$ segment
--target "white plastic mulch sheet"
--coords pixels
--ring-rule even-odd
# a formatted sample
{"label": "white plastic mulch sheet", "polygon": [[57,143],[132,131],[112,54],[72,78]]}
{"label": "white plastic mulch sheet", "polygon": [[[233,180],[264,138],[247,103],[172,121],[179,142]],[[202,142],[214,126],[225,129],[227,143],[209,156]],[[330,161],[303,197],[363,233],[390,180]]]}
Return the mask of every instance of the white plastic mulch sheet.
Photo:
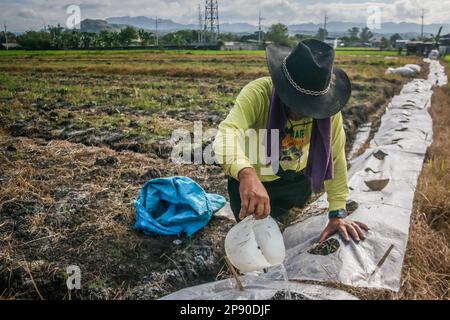
{"label": "white plastic mulch sheet", "polygon": [[372,124],[371,122],[361,125],[357,132],[356,136],[351,149],[348,155],[348,159],[353,159],[357,155],[359,151],[364,145],[368,139],[370,135]]}
{"label": "white plastic mulch sheet", "polygon": [[446,85],[448,83],[448,79],[446,75],[444,66],[442,66],[439,62],[426,58],[428,59],[424,59],[425,62],[430,63],[430,74],[428,79],[433,85],[442,86]]}
{"label": "white plastic mulch sheet", "polygon": [[[426,80],[414,80],[404,86],[400,94],[394,97],[381,121],[381,125],[369,147],[364,153],[352,161],[349,173],[350,199],[357,203],[357,209],[347,219],[358,220],[368,224],[370,228],[365,240],[357,244],[352,241],[346,243],[337,236],[332,237],[340,242],[339,250],[327,255],[314,255],[307,252],[317,240],[327,221],[326,215],[315,216],[287,228],[284,233],[285,244],[287,249],[286,269],[290,280],[303,280],[334,281],[355,286],[385,288],[398,291],[400,286],[400,276],[408,238],[410,219],[417,180],[422,168],[426,151],[432,140],[432,120],[426,109],[430,106],[433,85],[445,85],[447,81],[443,67],[436,61],[430,61],[430,77]],[[322,196],[306,210],[311,214],[325,212],[327,207],[326,196]]]}
{"label": "white plastic mulch sheet", "polygon": [[271,268],[270,274],[257,274],[240,276],[240,280],[245,290],[240,292],[236,287],[236,283],[235,279],[228,279],[184,289],[166,296],[161,300],[272,300],[283,300],[288,298],[296,300],[354,300],[358,298],[341,290],[318,285],[300,283],[291,281],[287,282],[283,281],[283,273],[280,267]]}

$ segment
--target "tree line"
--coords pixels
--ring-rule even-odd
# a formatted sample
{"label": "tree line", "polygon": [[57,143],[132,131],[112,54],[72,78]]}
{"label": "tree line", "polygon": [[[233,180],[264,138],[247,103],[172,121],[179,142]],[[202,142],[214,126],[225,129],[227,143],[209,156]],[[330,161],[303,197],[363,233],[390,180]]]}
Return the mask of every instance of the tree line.
{"label": "tree line", "polygon": [[[128,47],[138,36],[142,45],[147,45],[152,37],[152,33],[142,30],[137,30],[131,27],[127,27],[118,31],[111,31],[103,30],[97,33],[93,32],[87,32],[76,30],[69,30],[59,26],[50,26],[44,31],[28,31],[20,35],[8,34],[8,42],[18,43],[22,48],[32,50],[55,49],[86,49],[96,47],[100,48],[119,47]],[[0,41],[5,38],[3,34]]]}
{"label": "tree line", "polygon": [[[55,49],[78,49],[101,48],[124,48],[132,46],[130,45],[143,47],[157,44],[161,46],[169,45],[182,46],[197,43],[199,38],[199,32],[196,30],[184,30],[163,34],[158,36],[153,32],[142,29],[136,29],[130,26],[124,28],[119,31],[113,31],[103,30],[97,33],[74,30],[68,30],[58,25],[53,27],[49,26],[45,31],[28,31],[20,35],[16,35],[12,33],[7,33],[8,43],[18,43],[22,48],[32,50]],[[243,42],[252,41],[256,41],[260,39],[264,42],[269,42],[281,45],[293,47],[300,41],[309,38],[315,38],[323,40],[327,38],[328,34],[327,30],[320,28],[316,35],[298,34],[291,36],[286,25],[279,23],[271,25],[266,31],[258,32],[246,35],[240,35],[232,33],[222,33],[219,37],[219,44],[228,41],[239,41]],[[339,38],[345,46],[365,46],[374,36],[370,29],[366,28],[360,29],[355,27],[348,30],[348,34]],[[400,35],[396,34],[387,39],[382,37],[380,47],[389,48],[395,45],[396,40],[401,39]],[[5,35],[3,31],[0,34],[0,43],[5,43]]]}

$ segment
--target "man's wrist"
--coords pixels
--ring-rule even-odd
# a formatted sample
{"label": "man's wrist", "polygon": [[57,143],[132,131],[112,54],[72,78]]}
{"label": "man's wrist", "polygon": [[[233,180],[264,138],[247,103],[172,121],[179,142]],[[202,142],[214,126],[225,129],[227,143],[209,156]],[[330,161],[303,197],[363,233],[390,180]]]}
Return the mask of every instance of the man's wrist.
{"label": "man's wrist", "polygon": [[347,217],[348,215],[346,209],[340,209],[338,210],[334,210],[329,212],[328,217],[329,219],[338,218],[343,219]]}
{"label": "man's wrist", "polygon": [[256,172],[254,168],[252,167],[247,167],[242,169],[241,169],[238,174],[238,179],[240,180],[246,177],[252,176],[256,174]]}

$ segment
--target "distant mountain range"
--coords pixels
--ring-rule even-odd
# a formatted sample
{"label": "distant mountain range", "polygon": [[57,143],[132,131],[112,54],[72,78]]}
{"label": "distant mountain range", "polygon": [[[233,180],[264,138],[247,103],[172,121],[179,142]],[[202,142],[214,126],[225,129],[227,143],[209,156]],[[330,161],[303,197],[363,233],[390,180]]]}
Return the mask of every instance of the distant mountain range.
{"label": "distant mountain range", "polygon": [[[106,20],[108,23],[134,26],[134,27],[139,28],[150,30],[154,30],[156,26],[156,19],[151,18],[143,16],[139,16],[133,17],[126,16],[122,17],[115,17],[107,18]],[[166,19],[158,19],[158,30],[163,31],[175,31],[185,29],[198,29],[198,25],[188,24],[182,24]]]}
{"label": "distant mountain range", "polygon": [[[381,24],[381,29],[375,29],[371,32],[378,34],[393,34],[397,33],[402,34],[420,34],[421,30],[421,25],[419,24],[402,22],[403,23],[396,23],[388,22]],[[338,22],[332,21],[327,24],[327,30],[331,33],[347,33],[349,28],[355,27],[362,28],[366,27],[366,23]],[[303,32],[308,33],[315,32],[324,25],[311,23],[306,23],[302,24],[290,25],[289,28],[290,33],[299,33]],[[424,25],[424,33],[429,34],[436,34],[441,26],[444,26],[443,31],[444,34],[450,32],[450,25],[436,24]]]}
{"label": "distant mountain range", "polygon": [[[155,30],[156,26],[156,19],[143,16],[132,17],[127,16],[123,17],[115,17],[107,18],[106,21],[111,24],[128,25],[149,30]],[[184,24],[178,23],[168,19],[158,19],[158,30],[165,32],[169,32],[186,29],[191,29],[196,30],[200,27],[196,24]],[[225,32],[242,33],[251,33],[257,31],[257,27],[247,23],[221,23],[220,26],[221,31]]]}
{"label": "distant mountain range", "polygon": [[[97,32],[104,30],[116,31],[127,26],[131,26],[148,30],[155,30],[156,23],[155,19],[143,16],[139,16],[133,17],[126,16],[122,17],[111,17],[104,20],[96,20],[86,19],[81,22],[81,31]],[[389,22],[381,25],[381,29],[372,30],[373,33],[386,35],[398,33],[413,37],[420,34],[421,28],[420,24],[410,23],[395,23]],[[158,30],[165,33],[185,29],[198,29],[198,25],[178,23],[172,20],[166,19],[158,19]],[[347,34],[349,29],[353,27],[361,28],[365,27],[365,23],[343,22],[332,22],[328,22],[327,29],[331,35],[340,35]],[[220,32],[245,33],[252,33],[257,31],[258,27],[247,23],[220,23]],[[288,25],[289,31],[292,34],[300,33],[311,34],[315,34],[319,28],[323,26],[322,24],[308,23]],[[424,34],[436,34],[441,24],[429,24],[424,26]],[[444,25],[442,34],[450,33],[450,25]]]}
{"label": "distant mountain range", "polygon": [[104,20],[95,19],[86,19],[80,22],[80,30],[84,32],[95,32],[97,33],[103,30],[106,30],[112,32],[116,31],[120,31],[121,29],[126,27],[126,25],[115,24],[111,24]]}

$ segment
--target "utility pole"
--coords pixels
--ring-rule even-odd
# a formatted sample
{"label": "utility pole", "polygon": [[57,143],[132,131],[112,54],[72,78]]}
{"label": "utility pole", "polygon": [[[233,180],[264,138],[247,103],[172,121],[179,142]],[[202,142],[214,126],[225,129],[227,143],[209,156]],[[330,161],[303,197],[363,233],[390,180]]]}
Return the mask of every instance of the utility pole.
{"label": "utility pole", "polygon": [[259,14],[258,29],[258,44],[260,44],[261,46],[262,40],[262,20],[264,20],[261,15],[261,10],[259,10]]}
{"label": "utility pole", "polygon": [[5,20],[4,24],[4,28],[5,42],[5,46],[6,50],[9,50],[9,48],[7,34],[7,25]]}
{"label": "utility pole", "polygon": [[156,16],[155,24],[155,28],[156,46],[160,45],[159,44],[158,26],[158,17]]}
{"label": "utility pole", "polygon": [[218,3],[218,1],[216,0],[215,3],[215,10],[216,26],[216,40],[217,42],[219,37],[220,31],[219,14]]}
{"label": "utility pole", "polygon": [[4,23],[4,29],[5,41],[5,45],[7,51],[9,49],[7,35],[7,29],[6,20]]}
{"label": "utility pole", "polygon": [[43,25],[43,31],[46,32],[47,31],[46,22],[44,18],[44,17],[41,16],[41,18]]}
{"label": "utility pole", "polygon": [[421,39],[423,42],[424,36],[424,10],[422,7],[421,23]]}
{"label": "utility pole", "polygon": [[321,40],[325,41],[326,40],[327,26],[328,18],[327,13],[325,10],[324,25],[323,39]]}
{"label": "utility pole", "polygon": [[201,8],[201,4],[198,5],[199,21],[198,39],[199,44],[200,43],[203,43],[203,21]]}

